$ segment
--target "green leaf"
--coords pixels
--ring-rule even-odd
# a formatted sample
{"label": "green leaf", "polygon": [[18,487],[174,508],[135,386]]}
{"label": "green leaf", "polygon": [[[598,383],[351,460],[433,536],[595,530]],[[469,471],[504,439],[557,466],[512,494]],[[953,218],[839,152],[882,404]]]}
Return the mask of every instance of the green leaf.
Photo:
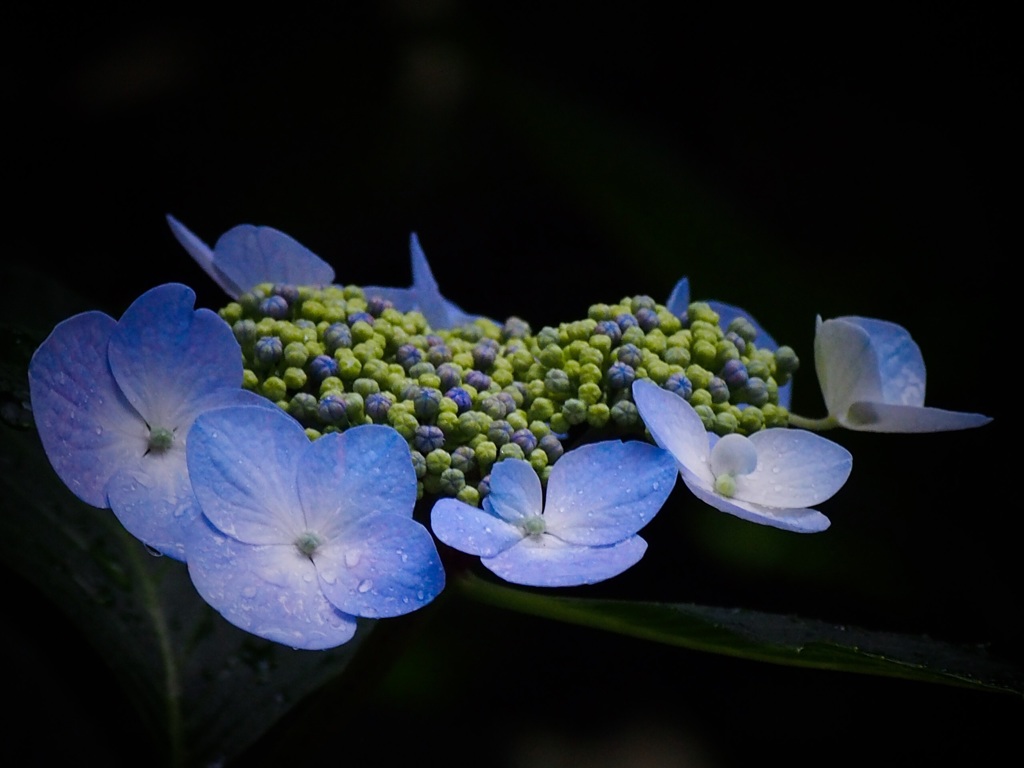
{"label": "green leaf", "polygon": [[84,505],[66,489],[50,468],[34,429],[15,429],[9,420],[0,427],[0,491],[7,503],[7,513],[0,517],[0,560],[36,586],[64,612],[109,665],[155,739],[154,755],[166,756],[169,765],[219,764],[241,753],[306,696],[341,674],[370,632],[373,622],[362,622],[354,640],[332,651],[299,651],[263,640],[230,625],[200,598],[191,583],[184,563],[149,554],[142,544],[124,530],[111,512]]}
{"label": "green leaf", "polygon": [[551,596],[495,583],[470,574],[456,582],[460,591],[476,601],[528,614],[694,650],[777,664],[900,678],[998,692],[1024,694],[1024,672],[988,657],[979,649],[956,646],[927,638],[864,630],[791,616],[687,604],[667,604]]}

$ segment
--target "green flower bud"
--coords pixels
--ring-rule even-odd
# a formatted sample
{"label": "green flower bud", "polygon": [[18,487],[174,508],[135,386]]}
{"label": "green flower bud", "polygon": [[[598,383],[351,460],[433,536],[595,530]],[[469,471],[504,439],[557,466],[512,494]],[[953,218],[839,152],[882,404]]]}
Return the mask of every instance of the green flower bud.
{"label": "green flower bud", "polygon": [[509,442],[499,448],[499,460],[512,459],[518,459],[523,460],[525,457],[522,448],[517,444],[513,442]]}
{"label": "green flower bud", "polygon": [[719,315],[705,302],[691,302],[687,311],[687,315],[692,329],[694,322],[705,322],[717,326],[719,321]]}
{"label": "green flower bud", "polygon": [[317,429],[309,428],[305,428],[305,433],[307,437],[310,441],[314,441],[323,435]]}
{"label": "green flower bud", "polygon": [[700,418],[704,426],[707,431],[712,431],[716,422],[716,415],[711,406],[709,405],[702,404],[694,406],[694,409]]}
{"label": "green flower bud", "polygon": [[763,412],[758,408],[754,406],[749,406],[742,411],[739,422],[739,431],[748,435],[758,431],[765,427],[765,418]]}
{"label": "green flower bud", "polygon": [[322,396],[329,393],[339,393],[344,391],[344,386],[340,378],[333,376],[329,376],[320,383],[319,394],[322,398]]}
{"label": "green flower bud", "polygon": [[250,369],[247,368],[243,370],[242,388],[252,391],[257,391],[259,380],[257,374]]}
{"label": "green flower bud", "polygon": [[477,489],[468,485],[464,485],[455,496],[458,500],[472,506],[479,507],[481,499],[480,495]]}
{"label": "green flower bud", "polygon": [[689,349],[680,346],[668,347],[665,351],[663,358],[666,363],[672,365],[676,365],[684,368],[691,364],[691,355]]}
{"label": "green flower bud", "polygon": [[528,412],[530,420],[538,419],[544,421],[549,421],[555,410],[555,406],[551,399],[544,397],[537,397],[531,404]]}
{"label": "green flower bud", "polygon": [[551,343],[544,347],[540,353],[539,358],[540,363],[548,368],[561,368],[564,364],[564,359],[563,350],[557,344]]}
{"label": "green flower bud", "polygon": [[531,465],[535,471],[539,472],[547,466],[548,462],[547,454],[541,448],[537,448],[530,452],[528,459]]}
{"label": "green flower bud", "polygon": [[427,471],[432,474],[439,475],[451,466],[451,457],[449,453],[442,449],[437,449],[429,452],[426,456]]}
{"label": "green flower bud", "polygon": [[604,393],[600,386],[596,383],[592,382],[581,383],[578,389],[578,399],[588,406],[593,405],[601,401]]}
{"label": "green flower bud", "polygon": [[645,344],[646,336],[645,332],[638,326],[629,326],[623,331],[620,345],[632,344],[639,348],[643,348]]}
{"label": "green flower bud", "polygon": [[603,380],[604,376],[602,369],[598,365],[590,363],[585,363],[580,368],[578,379],[580,386],[587,384],[595,384],[599,386]]}
{"label": "green flower bud", "polygon": [[276,402],[285,399],[287,392],[287,386],[282,378],[275,376],[271,376],[264,380],[260,389],[260,394],[269,399]]}
{"label": "green flower bud", "polygon": [[569,376],[564,370],[554,369],[548,371],[545,377],[545,390],[549,399],[553,400],[562,401],[571,395],[574,389]]}
{"label": "green flower bud", "polygon": [[440,493],[445,496],[453,497],[457,495],[466,485],[464,473],[457,469],[450,468],[441,473],[440,482]]}
{"label": "green flower bud", "polygon": [[623,399],[614,404],[611,409],[611,419],[616,426],[623,429],[628,429],[637,426],[640,422],[639,415],[635,405],[632,401]]}
{"label": "green flower bud", "polygon": [[696,339],[693,343],[691,350],[691,359],[698,365],[706,369],[713,369],[716,365],[717,350],[715,343],[702,339]]}
{"label": "green flower bud", "polygon": [[711,393],[708,389],[694,389],[690,397],[690,403],[695,408],[699,405],[701,405],[710,407],[713,402],[713,397]]}
{"label": "green flower bud", "polygon": [[562,415],[570,426],[574,426],[585,422],[587,417],[587,403],[580,399],[574,398],[570,398],[563,403],[561,411]]}
{"label": "green flower bud", "polygon": [[595,321],[610,320],[615,319],[611,309],[607,304],[600,303],[592,305],[588,308],[588,317]]}
{"label": "green flower bud", "polygon": [[643,341],[643,348],[648,350],[660,356],[664,353],[667,347],[667,340],[665,334],[659,329],[656,328],[647,333]]}
{"label": "green flower bud", "polygon": [[715,414],[712,430],[720,436],[722,436],[736,432],[738,425],[738,421],[733,413],[728,411]]}
{"label": "green flower bud", "polygon": [[474,456],[481,474],[486,474],[489,470],[491,465],[497,460],[498,454],[498,447],[492,442],[485,440],[473,445]]}
{"label": "green flower bud", "polygon": [[450,437],[456,439],[461,437],[459,417],[455,411],[446,411],[442,410],[437,416],[434,423],[444,432],[446,439]]}
{"label": "green flower bud", "polygon": [[388,411],[388,421],[393,428],[407,441],[411,441],[414,437],[419,424],[414,415],[399,408],[395,405]]}
{"label": "green flower bud", "polygon": [[692,364],[687,367],[685,372],[686,376],[693,385],[694,390],[703,389],[707,389],[714,375],[708,370],[696,364]]}
{"label": "green flower bud", "polygon": [[569,431],[570,425],[564,416],[561,412],[558,412],[553,414],[550,420],[551,429],[559,433],[565,433]]}
{"label": "green flower bud", "polygon": [[599,428],[606,426],[611,416],[609,406],[605,403],[596,403],[588,407],[587,414],[587,422],[590,427]]}
{"label": "green flower bud", "polygon": [[231,302],[217,313],[228,323],[232,325],[242,319],[243,315],[243,310],[241,305],[236,302]]}
{"label": "green flower bud", "polygon": [[305,371],[300,368],[294,367],[290,367],[285,370],[282,378],[286,386],[292,390],[297,390],[301,389],[306,385],[307,377]]}

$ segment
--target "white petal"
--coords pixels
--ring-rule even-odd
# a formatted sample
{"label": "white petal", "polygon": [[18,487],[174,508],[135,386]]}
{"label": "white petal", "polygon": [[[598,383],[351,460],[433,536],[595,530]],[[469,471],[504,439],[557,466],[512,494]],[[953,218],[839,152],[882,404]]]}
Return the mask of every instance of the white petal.
{"label": "white petal", "polygon": [[649,380],[641,379],[634,382],[632,390],[637,409],[647,428],[658,445],[672,454],[677,463],[711,486],[714,480],[708,465],[710,450],[707,432],[693,407],[675,393],[662,389]]}
{"label": "white petal", "polygon": [[696,482],[684,472],[683,481],[697,497],[714,508],[748,521],[790,531],[802,533],[811,533],[823,531],[831,525],[828,518],[816,510],[803,508],[775,508],[751,503],[734,498],[727,499],[719,495],[703,484]]}
{"label": "white petal", "polygon": [[842,319],[823,321],[818,316],[814,344],[815,366],[824,401],[829,415],[840,419],[854,402],[883,402],[883,391],[878,357],[868,332],[856,324]]}
{"label": "white petal", "polygon": [[543,587],[563,587],[596,583],[618,575],[640,560],[648,547],[640,536],[632,536],[611,546],[593,547],[566,543],[551,535],[545,534],[540,536],[530,536],[495,557],[482,559],[481,563],[504,580],[521,585]]}
{"label": "white petal", "polygon": [[490,493],[484,499],[485,507],[503,520],[514,524],[521,520],[542,513],[543,498],[540,480],[531,465],[527,461],[516,459],[507,459],[494,465],[491,471]]}
{"label": "white petal", "polygon": [[992,419],[982,414],[950,411],[936,408],[901,405],[890,405],[875,403],[854,403],[840,422],[844,427],[858,431],[889,433],[915,433],[951,431],[979,427],[989,423]]}
{"label": "white petal", "polygon": [[751,435],[750,441],[757,450],[757,468],[750,474],[737,477],[734,499],[776,508],[805,507],[820,503],[834,495],[847,480],[852,468],[852,456],[845,448],[814,433],[798,429],[779,428],[762,430]]}

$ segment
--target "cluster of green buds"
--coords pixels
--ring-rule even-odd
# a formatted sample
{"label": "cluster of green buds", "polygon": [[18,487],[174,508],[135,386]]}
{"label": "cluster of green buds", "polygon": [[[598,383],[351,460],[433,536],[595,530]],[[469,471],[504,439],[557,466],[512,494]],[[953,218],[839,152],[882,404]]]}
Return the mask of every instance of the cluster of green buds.
{"label": "cluster of green buds", "polygon": [[431,329],[420,312],[404,312],[354,286],[305,287],[262,284],[219,311],[243,349],[244,386],[275,402],[303,425],[310,438],[368,423],[390,425],[409,442],[421,494],[451,496],[476,506],[488,491],[489,471],[495,462],[510,458],[527,460],[545,483],[567,440],[589,429],[622,436],[644,434],[630,388],[636,378],[646,378],[690,401],[710,432],[749,434],[764,428],[787,426],[788,412],[779,402],[779,393],[799,364],[789,347],[757,348],[755,327],[741,317],[721,329],[718,315],[707,303],[693,302],[681,318],[647,296],[628,297],[616,304],[593,304],[587,318],[534,332],[524,320],[510,317],[503,325],[484,319],[453,329]]}

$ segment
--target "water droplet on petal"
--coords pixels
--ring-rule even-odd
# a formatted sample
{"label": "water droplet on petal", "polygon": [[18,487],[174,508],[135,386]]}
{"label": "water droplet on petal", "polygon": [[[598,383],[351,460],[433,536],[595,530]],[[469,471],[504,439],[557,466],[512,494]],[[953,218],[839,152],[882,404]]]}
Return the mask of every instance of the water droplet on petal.
{"label": "water droplet on petal", "polygon": [[248,586],[242,589],[242,596],[246,598],[252,598],[256,596],[257,592],[256,588],[252,586]]}
{"label": "water droplet on petal", "polygon": [[163,553],[148,544],[144,544],[145,549],[151,556],[158,557],[162,557]]}
{"label": "water droplet on petal", "polygon": [[361,557],[360,551],[355,550],[348,550],[344,556],[344,563],[349,568],[353,568],[359,564]]}
{"label": "water droplet on petal", "polygon": [[373,585],[371,580],[365,579],[359,583],[357,587],[357,591],[361,593],[365,593],[371,589]]}

